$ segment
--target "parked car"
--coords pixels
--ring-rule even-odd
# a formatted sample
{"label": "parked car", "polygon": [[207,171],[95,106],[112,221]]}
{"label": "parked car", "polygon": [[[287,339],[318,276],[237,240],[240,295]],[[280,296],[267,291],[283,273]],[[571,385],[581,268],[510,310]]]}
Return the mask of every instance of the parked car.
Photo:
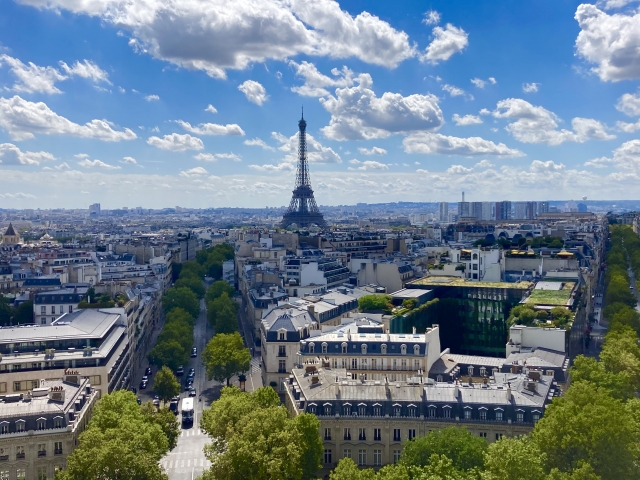
{"label": "parked car", "polygon": [[148,366],[145,371],[145,375],[149,376],[152,375],[152,368],[149,366]]}
{"label": "parked car", "polygon": [[144,382],[148,382],[149,380],[148,376],[146,375],[142,377],[142,381]]}
{"label": "parked car", "polygon": [[195,347],[192,348],[191,357],[197,357],[197,348]]}
{"label": "parked car", "polygon": [[194,387],[190,387],[189,390],[189,395],[190,397],[194,397],[198,394],[196,394],[196,389]]}
{"label": "parked car", "polygon": [[181,364],[177,369],[176,371],[176,375],[178,376],[182,376],[184,373],[184,368]]}
{"label": "parked car", "polygon": [[193,383],[192,381],[187,381],[189,382],[186,382],[184,390],[185,392],[190,391],[188,390],[192,387]]}
{"label": "parked car", "polygon": [[160,403],[160,400],[158,396],[156,395],[153,400],[153,405],[157,407],[159,407]]}
{"label": "parked car", "polygon": [[195,375],[195,368],[190,368],[189,372],[188,373],[189,376],[191,376]]}
{"label": "parked car", "polygon": [[139,386],[140,390],[146,389],[148,385],[148,382],[143,380],[143,382],[142,380]]}
{"label": "parked car", "polygon": [[193,382],[194,380],[194,374],[189,374],[187,377],[187,382]]}
{"label": "parked car", "polygon": [[179,402],[178,400],[174,400],[172,399],[169,406],[169,410],[173,412],[176,416],[178,413],[178,406]]}

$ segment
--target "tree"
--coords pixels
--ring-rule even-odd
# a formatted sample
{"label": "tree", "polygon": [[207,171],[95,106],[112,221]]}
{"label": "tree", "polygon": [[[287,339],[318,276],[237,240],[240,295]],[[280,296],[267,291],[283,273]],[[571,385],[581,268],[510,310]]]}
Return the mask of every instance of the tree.
{"label": "tree", "polygon": [[455,467],[454,463],[451,459],[444,455],[433,454],[429,459],[428,464],[422,467],[409,467],[412,480],[438,480],[442,479],[451,480],[470,480],[477,477],[474,470],[468,475],[463,471]]}
{"label": "tree", "polygon": [[182,267],[179,276],[180,279],[188,277],[193,277],[197,278],[201,280],[204,276],[206,270],[196,261],[187,261],[182,263]]}
{"label": "tree", "polygon": [[591,465],[595,473],[605,480],[627,478],[639,478],[640,470],[637,463],[638,453],[637,434],[639,425],[622,402],[612,397],[607,389],[599,387],[592,383],[581,381],[572,384],[563,397],[556,398],[546,410],[544,417],[538,422],[532,436],[540,451],[546,455],[548,469],[556,468],[561,472],[571,473],[586,463]]}
{"label": "tree", "polygon": [[205,288],[201,279],[192,275],[187,277],[181,278],[174,283],[174,288],[180,288],[184,287],[188,288],[200,298],[203,298],[205,294]]}
{"label": "tree", "polygon": [[360,311],[362,312],[381,311],[390,312],[393,307],[391,303],[391,296],[389,295],[375,294],[362,296],[358,299],[358,303]]}
{"label": "tree", "polygon": [[179,395],[180,391],[180,385],[172,370],[165,365],[157,373],[154,380],[153,388],[155,392],[164,403],[165,403],[173,397]]}
{"label": "tree", "polygon": [[614,398],[625,400],[633,397],[635,389],[632,380],[629,376],[614,373],[607,370],[604,364],[591,357],[587,357],[580,355],[574,360],[574,364],[571,368],[571,376],[572,382],[586,381],[594,384],[599,387],[607,389]]}
{"label": "tree", "polygon": [[91,420],[86,430],[80,435],[78,446],[67,459],[67,468],[56,475],[57,480],[85,480],[89,478],[104,480],[128,480],[133,478],[143,480],[168,480],[158,463],[161,457],[168,451],[169,441],[158,424],[143,413],[133,392],[121,390],[103,396],[94,408]]}
{"label": "tree", "polygon": [[177,445],[178,439],[181,433],[180,424],[175,414],[165,406],[160,409],[156,408],[150,400],[141,406],[143,415],[148,419],[146,420],[158,424],[167,438],[169,445],[169,451],[173,450]]}
{"label": "tree", "polygon": [[484,464],[484,453],[488,447],[485,439],[473,435],[465,428],[455,426],[429,432],[426,436],[418,438],[405,444],[400,462],[408,466],[424,466],[429,464],[432,454],[443,455],[451,459],[455,468],[466,471],[475,468],[481,468]]}
{"label": "tree", "polygon": [[209,322],[216,331],[216,333],[231,333],[238,330],[237,317],[237,303],[231,300],[229,296],[225,291],[219,297],[207,304],[207,317]]}
{"label": "tree", "polygon": [[178,340],[173,339],[168,341],[158,343],[147,355],[148,358],[151,364],[161,366],[167,365],[171,370],[175,370],[179,365],[183,365],[188,359],[187,351],[181,345]]}
{"label": "tree", "polygon": [[168,290],[162,298],[163,311],[167,313],[172,309],[176,307],[180,307],[189,313],[194,319],[197,318],[200,313],[200,306],[198,298],[189,288],[183,287],[179,288],[172,288]]}
{"label": "tree", "polygon": [[227,293],[228,296],[231,297],[235,294],[235,289],[226,282],[222,280],[217,281],[213,282],[207,291],[205,297],[205,301],[208,303],[220,297],[223,293]]}
{"label": "tree", "polygon": [[545,480],[546,476],[544,471],[545,457],[540,451],[535,443],[530,441],[527,437],[515,438],[509,438],[505,437],[489,445],[485,455],[485,470],[481,476],[482,480]]}
{"label": "tree", "polygon": [[331,480],[376,480],[376,475],[373,469],[360,469],[351,458],[344,458],[339,461],[337,466],[331,471],[329,478]]}
{"label": "tree", "polygon": [[298,442],[301,452],[300,464],[302,472],[301,480],[309,480],[316,479],[317,470],[322,466],[322,458],[324,446],[318,433],[320,429],[320,423],[318,419],[315,415],[307,414],[297,415],[293,420],[293,424],[300,437]]}
{"label": "tree", "polygon": [[15,325],[32,323],[34,322],[33,307],[33,301],[27,301],[22,303],[14,310],[13,317],[13,324]]}
{"label": "tree", "polygon": [[251,357],[249,350],[245,348],[243,340],[238,332],[230,334],[217,334],[208,342],[202,355],[203,360],[207,373],[209,379],[214,379],[221,382],[225,380],[228,387],[232,377],[249,369]]}

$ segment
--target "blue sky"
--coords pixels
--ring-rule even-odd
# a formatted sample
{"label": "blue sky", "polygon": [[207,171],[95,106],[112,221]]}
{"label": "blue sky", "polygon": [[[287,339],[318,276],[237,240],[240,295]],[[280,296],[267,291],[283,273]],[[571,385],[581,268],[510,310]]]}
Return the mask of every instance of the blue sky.
{"label": "blue sky", "polygon": [[238,2],[211,0],[21,0],[3,1],[0,18],[0,206],[8,208],[58,207],[81,208],[98,201],[106,208],[129,206],[159,207],[280,206],[289,202],[295,174],[297,120],[304,105],[309,135],[311,176],[318,203],[327,205],[397,201],[457,201],[463,189],[469,201],[568,199],[637,199],[640,183],[640,3],[636,0],[604,0],[591,4],[572,1],[361,1],[245,0]]}

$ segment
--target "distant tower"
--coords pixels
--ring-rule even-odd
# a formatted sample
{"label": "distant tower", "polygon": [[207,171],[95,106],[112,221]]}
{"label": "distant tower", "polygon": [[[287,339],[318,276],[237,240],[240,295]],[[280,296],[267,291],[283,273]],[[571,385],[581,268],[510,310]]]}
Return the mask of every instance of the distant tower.
{"label": "distant tower", "polygon": [[295,223],[298,227],[307,227],[314,224],[322,228],[326,228],[327,226],[322,214],[319,212],[310,183],[307,158],[306,137],[306,123],[302,115],[302,119],[298,122],[299,128],[299,137],[298,160],[296,179],[296,185],[293,191],[293,195],[289,207],[283,216],[280,226],[283,228]]}
{"label": "distant tower", "polygon": [[463,190],[462,192],[462,201],[464,204],[465,200],[465,194]]}

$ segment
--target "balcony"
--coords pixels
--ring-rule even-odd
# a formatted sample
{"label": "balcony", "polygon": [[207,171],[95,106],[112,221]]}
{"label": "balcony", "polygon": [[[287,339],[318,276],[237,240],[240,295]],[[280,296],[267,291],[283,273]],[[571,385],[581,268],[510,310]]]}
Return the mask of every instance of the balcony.
{"label": "balcony", "polygon": [[282,357],[286,358],[287,357],[287,353],[285,352],[278,352],[277,357]]}
{"label": "balcony", "polygon": [[9,459],[9,455],[4,455],[0,456],[0,461],[8,461]]}
{"label": "balcony", "polygon": [[362,441],[366,441],[366,435],[359,435],[359,440]]}
{"label": "balcony", "polygon": [[25,453],[17,453],[16,456],[16,460],[25,459]]}
{"label": "balcony", "polygon": [[278,371],[278,373],[288,373],[286,368],[279,368]]}
{"label": "balcony", "polygon": [[38,451],[38,457],[46,457],[46,451]]}
{"label": "balcony", "polygon": [[63,454],[63,450],[61,449],[55,449],[54,451],[54,455],[61,455]]}

